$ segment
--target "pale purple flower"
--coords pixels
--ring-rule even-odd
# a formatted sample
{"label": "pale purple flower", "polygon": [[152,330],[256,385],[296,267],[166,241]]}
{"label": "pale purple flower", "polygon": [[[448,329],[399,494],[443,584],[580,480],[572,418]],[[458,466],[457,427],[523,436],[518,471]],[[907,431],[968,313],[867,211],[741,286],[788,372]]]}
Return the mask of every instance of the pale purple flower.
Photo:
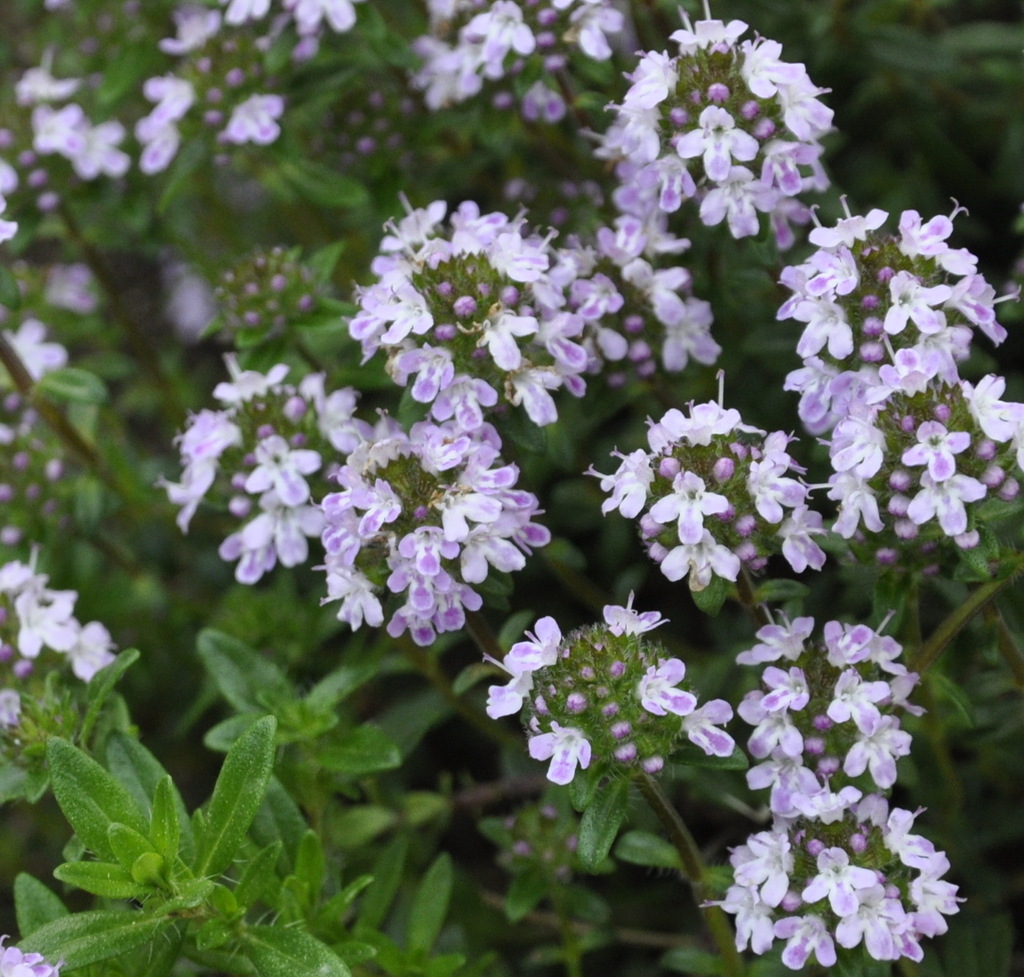
{"label": "pale purple flower", "polygon": [[926,465],[928,473],[935,482],[945,481],[956,473],[956,460],[954,456],[970,447],[971,439],[970,433],[961,431],[950,432],[939,421],[925,421],[917,429],[918,443],[905,450],[901,458],[902,463],[911,466]]}
{"label": "pale purple flower", "polygon": [[551,760],[546,778],[557,784],[566,785],[572,780],[578,766],[584,770],[589,766],[591,759],[591,745],[582,732],[574,727],[563,727],[554,720],[551,724],[551,732],[532,736],[528,744],[529,755],[536,760]]}
{"label": "pale purple flower", "polygon": [[319,470],[322,463],[321,454],[312,450],[291,448],[287,441],[279,435],[272,435],[262,439],[255,448],[256,467],[251,471],[245,482],[245,491],[255,494],[273,489],[283,504],[287,506],[297,506],[307,501],[310,495],[310,489],[304,477]]}
{"label": "pale purple flower", "polygon": [[736,746],[733,737],[718,727],[730,720],[734,714],[731,707],[724,699],[715,699],[707,702],[683,718],[682,728],[689,740],[710,756],[725,757],[731,756]]}
{"label": "pale purple flower", "polygon": [[261,145],[267,145],[274,142],[280,134],[280,127],[277,121],[284,112],[284,100],[281,96],[272,94],[255,94],[235,106],[226,126],[219,137],[224,141],[240,145],[250,143]]}
{"label": "pale purple flower", "polygon": [[782,962],[791,969],[798,970],[803,968],[813,953],[819,964],[825,967],[831,967],[836,964],[837,958],[833,939],[824,921],[818,916],[808,915],[803,917],[789,916],[774,923],[774,936],[788,941],[782,955]]}
{"label": "pale purple flower", "polygon": [[800,896],[805,902],[813,903],[827,897],[831,908],[838,916],[845,916],[856,911],[859,904],[858,890],[872,887],[877,883],[877,877],[874,871],[850,863],[850,856],[844,849],[837,847],[823,849],[816,858],[818,873],[804,889]]}
{"label": "pale purple flower", "polygon": [[926,471],[921,477],[921,489],[910,502],[907,511],[908,517],[918,526],[935,517],[946,535],[955,536],[967,531],[967,515],[965,503],[978,501],[986,495],[987,489],[983,483],[973,477],[958,473],[943,481],[937,481]]}
{"label": "pale purple flower", "polygon": [[638,687],[637,694],[644,709],[653,715],[663,716],[669,713],[679,716],[687,716],[696,708],[697,698],[691,693],[676,687],[685,677],[685,664],[679,659],[674,658],[662,661],[656,666],[649,666]]}

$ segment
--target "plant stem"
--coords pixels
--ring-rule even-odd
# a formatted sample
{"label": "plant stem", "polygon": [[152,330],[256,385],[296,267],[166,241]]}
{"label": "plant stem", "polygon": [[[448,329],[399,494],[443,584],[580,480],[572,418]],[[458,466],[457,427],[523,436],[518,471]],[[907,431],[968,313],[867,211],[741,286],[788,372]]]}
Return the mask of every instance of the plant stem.
{"label": "plant stem", "polygon": [[910,664],[911,670],[921,673],[925,672],[935,661],[945,648],[970,621],[978,613],[989,604],[1007,587],[1011,584],[1019,572],[1024,569],[1024,555],[1018,554],[1012,563],[1011,569],[1002,578],[980,586],[940,624],[928,639],[919,647]]}
{"label": "plant stem", "polygon": [[521,738],[512,734],[501,724],[492,720],[477,710],[467,701],[456,694],[450,681],[438,664],[437,660],[410,640],[406,635],[398,641],[408,659],[413,665],[434,687],[451,708],[474,727],[489,738],[504,746],[522,746]]}
{"label": "plant stem", "polygon": [[751,613],[759,627],[774,624],[771,614],[765,605],[756,601],[754,587],[747,570],[743,567],[736,581],[736,589],[739,600]]}
{"label": "plant stem", "polygon": [[654,779],[646,774],[640,774],[636,780],[643,796],[665,829],[681,860],[684,874],[692,886],[694,895],[711,936],[722,958],[724,977],[740,977],[744,972],[743,962],[736,948],[730,923],[720,907],[706,904],[706,870],[697,845],[685,822]]}

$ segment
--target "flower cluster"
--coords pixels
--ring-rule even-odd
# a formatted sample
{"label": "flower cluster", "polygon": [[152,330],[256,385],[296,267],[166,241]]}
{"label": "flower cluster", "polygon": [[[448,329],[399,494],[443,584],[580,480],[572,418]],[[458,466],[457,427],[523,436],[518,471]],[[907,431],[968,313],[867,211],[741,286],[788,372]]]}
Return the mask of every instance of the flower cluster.
{"label": "flower cluster", "polygon": [[[10,198],[13,210],[30,207],[48,213],[56,208],[69,187],[103,177],[122,177],[130,167],[131,159],[121,146],[127,134],[123,125],[113,118],[94,123],[92,113],[98,112],[89,101],[90,87],[82,77],[57,78],[51,72],[52,55],[48,53],[39,65],[25,70],[15,85],[14,102],[0,120],[0,152],[17,160],[18,168],[0,158],[0,195]],[[14,232],[5,220],[3,234],[9,237]],[[80,93],[83,97],[81,101],[72,100]]]}
{"label": "flower cluster", "polygon": [[448,229],[441,226],[447,206],[439,200],[425,209],[412,210],[397,224],[391,224],[373,268],[380,281],[358,291],[359,310],[349,323],[350,334],[361,343],[365,359],[382,349],[387,356],[387,370],[402,386],[412,381],[411,394],[416,401],[430,405],[430,415],[440,422],[453,419],[460,429],[473,433],[484,425],[484,409],[494,407],[502,396],[513,405],[522,405],[533,423],[544,426],[558,419],[551,391],[563,387],[579,397],[586,388],[581,375],[589,365],[588,352],[579,342],[585,323],[582,317],[562,308],[564,295],[548,274],[551,258],[550,241],[527,231],[522,217],[511,219],[500,213],[481,214],[477,205],[466,201],[451,216]]}
{"label": "flower cluster", "polygon": [[11,561],[0,567],[0,659],[5,675],[4,687],[0,692],[0,729],[18,727],[22,710],[22,692],[36,669],[36,662],[45,651],[64,656],[76,677],[87,683],[101,669],[114,660],[111,637],[106,627],[97,621],[83,625],[73,616],[77,595],[74,591],[50,589],[48,576],[35,570],[36,553],[29,562]]}
{"label": "flower cluster", "polygon": [[803,65],[781,61],[781,44],[761,37],[739,42],[748,26],[741,21],[702,20],[693,25],[684,17],[685,28],[670,35],[680,53],[644,52],[630,79],[632,84],[620,104],[613,104],[617,117],[605,135],[598,155],[616,161],[620,183],[632,186],[631,195],[644,197],[650,208],[672,213],[690,198],[700,198],[700,220],[710,227],[725,221],[736,239],[758,233],[760,212],[771,216],[780,245],[791,241],[787,220],[806,220],[806,213],[794,198],[808,189],[824,189],[828,182],[818,161],[822,151],[819,140],[831,128],[832,112],[816,97],[823,93],[810,80]]}
{"label": "flower cluster", "polygon": [[[523,111],[527,118],[552,122],[564,117],[566,106],[561,94],[542,80],[563,69],[571,52],[577,49],[593,60],[606,61],[612,54],[608,39],[622,31],[625,17],[609,0],[556,0],[520,3],[515,0],[428,0],[431,32],[413,41],[413,49],[424,63],[413,75],[412,84],[423,92],[427,106],[435,110],[479,94],[485,82],[494,82],[509,76],[538,75],[523,97]],[[503,92],[498,104],[510,104],[512,95]]]}
{"label": "flower cluster", "polygon": [[765,954],[777,938],[786,941],[781,960],[791,969],[801,969],[812,955],[826,968],[836,964],[836,944],[850,949],[863,943],[868,954],[877,960],[922,959],[921,938],[946,932],[946,916],[958,912],[956,887],[942,878],[949,868],[947,857],[922,836],[912,833],[916,814],[888,804],[885,795],[896,781],[896,761],[910,752],[910,735],[900,728],[898,711],[921,713],[906,700],[919,678],[898,661],[900,644],[866,626],[827,622],[822,643],[808,641],[815,623],[809,617],[759,629],[759,643],[738,657],[740,664],[763,665],[762,689],[748,693],[738,709],[740,716],[754,727],[748,748],[758,762],[746,775],[751,788],[769,790],[773,827],[754,834],[731,855],[735,882],[719,905],[736,916],[738,948]]}
{"label": "flower cluster", "polygon": [[373,430],[368,429],[334,476],[341,489],[324,497],[323,505],[328,601],[341,600],[338,617],[353,627],[383,624],[385,610],[378,595],[387,591],[405,599],[391,614],[386,630],[395,638],[408,630],[416,644],[431,645],[437,634],[463,629],[466,611],[482,607],[482,597],[472,588],[486,580],[492,568],[504,572],[521,569],[533,547],[545,545],[551,537],[546,529],[533,521],[540,511],[535,495],[516,488],[518,468],[500,459],[500,440],[491,425],[483,424],[470,435],[452,423],[419,422],[407,434],[396,421],[384,415]]}
{"label": "flower cluster", "polygon": [[135,124],[135,135],[142,148],[139,164],[142,173],[153,174],[165,170],[174,159],[183,141],[198,138],[203,129],[212,129],[219,144],[270,144],[280,136],[279,120],[285,108],[282,96],[268,92],[271,83],[263,70],[264,55],[271,38],[256,36],[251,30],[227,28],[219,12],[191,4],[178,9],[175,18],[178,36],[160,41],[161,51],[178,59],[177,71],[147,78],[141,91],[154,107]]}
{"label": "flower cluster", "polygon": [[657,422],[649,422],[649,452],[639,448],[628,455],[616,454],[622,461],[617,471],[607,476],[591,469],[588,473],[600,477],[602,490],[610,494],[601,507],[604,513],[617,509],[628,518],[640,517],[640,531],[649,553],[670,581],[688,576],[691,590],[698,591],[709,585],[713,576],[735,582],[743,566],[761,570],[770,554],[780,551],[796,572],[823,566],[825,555],[812,537],[822,532],[820,515],[807,507],[809,487],[792,475],[803,472],[786,451],[791,437],[780,431],[767,434],[742,423],[738,411],[710,402],[690,406],[688,415],[673,407]]}
{"label": "flower cluster", "polygon": [[[709,333],[713,319],[710,304],[691,295],[692,275],[678,263],[664,269],[655,266],[661,256],[678,254],[689,247],[690,241],[674,237],[660,222],[644,222],[629,213],[617,218],[611,227],[598,228],[592,243],[577,242],[556,250],[549,278],[564,290],[567,308],[586,323],[585,342],[596,364],[629,362],[639,377],[650,377],[660,368],[672,373],[684,369],[691,359],[706,365],[713,364],[722,350]],[[618,384],[625,380],[623,372],[609,374],[609,383]]]}
{"label": "flower cluster", "polygon": [[786,268],[781,279],[793,293],[780,310],[779,319],[793,318],[805,324],[797,349],[805,365],[789,374],[786,387],[800,393],[799,415],[813,433],[831,432],[829,497],[841,503],[834,529],[848,539],[871,531],[878,560],[891,564],[912,545],[926,565],[937,542],[952,538],[960,548],[978,545],[968,506],[991,495],[1009,501],[1020,491],[1015,472],[1024,440],[1024,405],[1001,401],[1006,382],[990,374],[975,385],[959,378],[958,363],[967,356],[975,328],[997,344],[1007,335],[995,317],[995,293],[976,269],[977,259],[966,250],[949,247],[952,219],[938,215],[925,223],[915,210],[900,216],[898,237],[879,231],[888,215],[875,209],[864,216],[848,215],[833,228],[815,227],[809,238],[819,249],[803,264]]}
{"label": "flower cluster", "polygon": [[222,559],[237,562],[235,576],[240,583],[253,584],[278,563],[290,568],[308,560],[309,538],[319,537],[324,525],[323,515],[316,503],[308,479],[313,476],[326,477],[325,461],[331,449],[347,453],[357,445],[369,426],[353,417],[358,395],[348,387],[327,394],[322,374],[307,375],[297,387],[283,382],[289,369],[280,363],[265,374],[241,369],[230,355],[226,358],[232,381],[219,383],[212,393],[225,407],[219,410],[205,409],[190,416],[186,430],[177,439],[184,471],[178,483],[163,482],[171,502],[182,507],[176,520],[184,533],[199,505],[210,493],[237,520],[248,520],[242,528],[228,535],[219,548]]}
{"label": "flower cluster", "polygon": [[632,608],[632,596],[625,607],[610,605],[604,608],[604,624],[583,628],[564,636],[554,618],[542,617],[525,640],[514,644],[499,666],[512,677],[506,686],[490,686],[487,713],[494,719],[524,710],[523,721],[529,737],[528,750],[533,759],[550,761],[547,778],[557,784],[569,784],[578,768],[587,769],[592,762],[611,771],[659,772],[684,735],[708,756],[731,756],[735,743],[719,726],[732,718],[732,708],[723,700],[712,700],[699,707],[696,695],[684,684],[686,665],[644,635],[665,622],[657,612],[640,613]]}
{"label": "flower cluster", "polygon": [[222,324],[226,330],[233,334],[238,345],[245,346],[286,330],[295,322],[309,316],[316,308],[320,290],[310,269],[299,260],[299,248],[287,249],[276,246],[247,256],[223,273],[214,293]]}

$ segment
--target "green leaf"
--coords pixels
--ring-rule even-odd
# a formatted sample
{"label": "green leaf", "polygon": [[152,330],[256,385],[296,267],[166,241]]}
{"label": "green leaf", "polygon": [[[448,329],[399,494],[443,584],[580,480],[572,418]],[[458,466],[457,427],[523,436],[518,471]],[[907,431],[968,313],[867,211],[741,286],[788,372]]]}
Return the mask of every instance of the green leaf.
{"label": "green leaf", "polygon": [[16,311],[21,305],[21,295],[17,280],[11,271],[4,265],[0,263],[0,305]]}
{"label": "green leaf", "polygon": [[148,917],[139,912],[109,911],[93,911],[74,914],[49,922],[18,943],[23,953],[40,953],[49,960],[63,960],[63,970],[68,971],[104,960],[115,958],[145,943],[159,940],[162,934],[173,927],[174,923],[162,917]]}
{"label": "green leaf", "polygon": [[202,852],[198,863],[197,874],[215,876],[227,868],[245,837],[266,793],[274,763],[276,720],[270,715],[255,722],[231,748],[226,757],[217,781],[207,810]]}
{"label": "green leaf", "polygon": [[769,579],[759,584],[755,592],[755,602],[760,603],[780,603],[791,600],[802,600],[809,594],[809,587],[799,581],[790,579]]}
{"label": "green leaf", "polygon": [[691,595],[697,608],[709,616],[716,616],[719,612],[729,594],[729,586],[725,580],[714,573],[707,586],[698,590],[691,589]]}
{"label": "green leaf", "polygon": [[227,753],[230,748],[253,723],[265,713],[256,713],[250,712],[231,716],[210,728],[204,735],[202,744],[214,752]]}
{"label": "green leaf", "polygon": [[198,654],[226,700],[239,712],[268,712],[268,704],[289,702],[296,699],[292,685],[276,666],[244,643],[222,632],[208,628],[200,633],[197,643]]}
{"label": "green leaf", "polygon": [[531,866],[513,877],[505,901],[505,913],[510,922],[517,922],[536,906],[547,893],[549,881],[545,873],[538,866]]}
{"label": "green leaf", "polygon": [[65,367],[46,374],[37,381],[34,389],[52,400],[64,403],[102,404],[106,402],[108,395],[106,387],[102,380],[94,374],[82,369],[71,367]]}
{"label": "green leaf", "polygon": [[398,819],[398,815],[390,808],[379,805],[354,805],[347,808],[335,817],[333,823],[333,830],[339,846],[348,850],[357,849],[392,828]]}
{"label": "green leaf", "polygon": [[343,666],[330,673],[318,682],[307,695],[304,701],[315,708],[332,708],[376,675],[378,669],[374,664],[368,663],[357,667]]}
{"label": "green leaf", "polygon": [[568,785],[570,802],[575,810],[581,813],[589,807],[596,795],[602,776],[599,767],[595,764],[587,771],[578,771]]}
{"label": "green leaf", "polygon": [[662,957],[660,963],[662,967],[696,977],[716,977],[723,972],[723,959],[716,954],[690,947],[680,947],[669,951]]}
{"label": "green leaf", "polygon": [[599,792],[584,812],[581,820],[577,856],[583,867],[590,872],[596,870],[608,855],[620,827],[626,816],[628,803],[629,785],[625,779],[616,779]]}
{"label": "green leaf", "polygon": [[288,928],[263,925],[248,927],[243,934],[243,949],[261,977],[350,977],[350,970],[329,947],[309,934],[293,927]]}
{"label": "green leaf", "polygon": [[138,884],[131,876],[128,870],[119,864],[110,862],[67,862],[58,866],[54,871],[54,876],[61,881],[93,894],[111,898],[142,899],[150,890]]}
{"label": "green leaf", "polygon": [[430,866],[416,890],[409,916],[406,939],[407,949],[412,952],[429,953],[438,938],[448,911],[453,883],[453,870],[450,856],[443,852]]}
{"label": "green leaf", "polygon": [[107,832],[111,823],[120,822],[143,833],[148,828],[146,821],[135,801],[128,792],[110,773],[72,744],[60,737],[52,737],[47,743],[47,755],[55,797],[71,826],[87,848],[102,859],[113,860],[115,856],[109,842]]}
{"label": "green leaf", "polygon": [[264,847],[246,863],[235,889],[235,897],[240,906],[247,908],[267,894],[276,883],[275,868],[281,855],[282,845],[280,841],[276,841]]}
{"label": "green leaf", "polygon": [[401,756],[398,747],[384,731],[374,725],[364,724],[346,733],[340,741],[330,742],[320,747],[317,752],[317,757],[322,766],[327,770],[353,777],[358,777],[384,770],[396,769],[401,763]]}
{"label": "green leaf", "polygon": [[277,170],[267,174],[267,181],[271,188],[285,199],[298,199],[304,202],[325,207],[349,209],[365,205],[369,199],[367,189],[358,181],[310,159],[293,156],[281,163]]}
{"label": "green leaf", "polygon": [[108,840],[118,862],[128,871],[140,855],[153,851],[153,846],[149,838],[121,823],[112,823],[108,828]]}
{"label": "green leaf", "polygon": [[319,894],[324,882],[326,867],[323,846],[317,833],[308,829],[304,834],[299,845],[296,859],[294,875],[306,886],[310,896],[314,899]]}
{"label": "green leaf", "polygon": [[678,853],[672,844],[660,836],[649,832],[638,830],[630,830],[622,835],[615,847],[615,854],[618,859],[633,864],[650,867],[682,870],[681,860]]}
{"label": "green leaf", "polygon": [[179,799],[176,794],[170,774],[159,781],[154,793],[149,834],[154,847],[169,863],[173,863],[179,851],[181,825],[178,808]]}
{"label": "green leaf", "polygon": [[392,840],[384,850],[373,868],[373,884],[368,888],[360,906],[358,921],[360,927],[377,931],[382,925],[401,882],[408,845],[408,837],[400,836]]}
{"label": "green leaf", "polygon": [[294,800],[276,778],[271,777],[265,798],[253,822],[251,835],[258,845],[265,846],[279,840],[283,847],[282,857],[284,862],[280,867],[282,874],[287,874],[293,865],[299,842],[308,826],[306,821]]}
{"label": "green leaf", "polygon": [[88,743],[93,729],[114,686],[120,678],[140,657],[139,650],[132,648],[121,653],[109,664],[97,672],[88,684],[88,706],[82,724],[80,742]]}
{"label": "green leaf", "polygon": [[[106,746],[106,761],[109,768],[117,779],[130,793],[142,810],[151,809],[160,782],[170,776],[155,757],[137,740],[116,730],[109,736]],[[195,847],[190,818],[178,791],[172,782],[170,788],[180,827],[180,853],[187,862],[191,860]]]}
{"label": "green leaf", "polygon": [[46,924],[68,915],[68,911],[61,899],[44,884],[27,873],[22,872],[16,876],[13,889],[17,926],[23,938],[31,934]]}

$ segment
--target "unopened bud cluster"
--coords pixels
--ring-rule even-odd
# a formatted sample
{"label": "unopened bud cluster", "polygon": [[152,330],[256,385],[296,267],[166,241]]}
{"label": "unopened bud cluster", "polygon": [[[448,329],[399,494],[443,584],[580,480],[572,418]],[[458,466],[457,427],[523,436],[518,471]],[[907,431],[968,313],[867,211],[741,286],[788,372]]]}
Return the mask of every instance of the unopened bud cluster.
{"label": "unopened bud cluster", "polygon": [[503,819],[488,819],[480,827],[490,839],[500,846],[498,862],[514,876],[533,871],[553,883],[564,885],[572,880],[575,868],[575,855],[578,845],[579,819],[574,813],[561,811],[551,804],[538,803],[525,806]]}
{"label": "unopened bud cluster", "polygon": [[885,797],[896,781],[896,761],[910,752],[910,735],[900,728],[899,712],[921,713],[906,700],[919,678],[898,661],[901,645],[866,626],[827,622],[823,642],[809,641],[815,622],[809,617],[761,628],[757,645],[737,658],[741,664],[764,665],[761,689],[748,693],[737,711],[754,728],[748,749],[758,762],[746,775],[751,788],[769,790],[773,827],[755,834],[731,853],[735,882],[719,905],[736,916],[737,946],[765,954],[777,939],[786,941],[781,960],[791,969],[801,969],[813,955],[823,967],[836,965],[836,944],[849,949],[862,945],[877,960],[922,959],[921,938],[946,932],[946,916],[958,912],[956,887],[941,878],[949,870],[949,860],[924,837],[911,833],[916,814],[890,805]]}
{"label": "unopened bud cluster", "polygon": [[585,627],[563,636],[553,617],[541,618],[525,641],[515,644],[499,665],[512,677],[508,685],[490,687],[487,712],[493,719],[522,711],[531,758],[550,761],[547,776],[556,784],[569,784],[578,768],[586,769],[593,763],[610,771],[658,773],[684,736],[710,756],[731,756],[735,743],[719,726],[732,718],[732,708],[723,700],[712,700],[699,707],[697,697],[684,683],[687,666],[644,635],[664,622],[656,612],[639,613],[632,608],[632,597],[625,607],[610,605],[604,609],[605,624]]}
{"label": "unopened bud cluster", "polygon": [[685,28],[671,34],[679,53],[645,52],[631,76],[632,85],[619,105],[612,105],[618,116],[605,135],[598,155],[616,161],[619,181],[643,189],[653,209],[672,213],[690,198],[700,199],[700,221],[711,227],[724,221],[735,238],[757,234],[760,224],[759,214],[771,215],[780,245],[792,242],[788,219],[806,220],[806,210],[793,199],[807,189],[823,189],[829,184],[818,161],[822,151],[819,140],[831,129],[832,111],[816,98],[823,91],[812,84],[803,65],[781,61],[781,44],[761,37],[739,42],[748,25],[741,21],[702,20],[693,25],[684,17]]}
{"label": "unopened bud cluster", "polygon": [[224,273],[214,292],[224,328],[236,335],[237,343],[242,346],[274,334],[280,334],[315,310],[320,290],[311,271],[299,259],[299,249],[286,249],[277,246],[245,257]]}
{"label": "unopened bud cluster", "polygon": [[650,449],[622,455],[619,470],[609,475],[589,471],[601,479],[601,488],[610,496],[601,507],[604,513],[617,509],[628,518],[640,517],[640,531],[649,553],[670,581],[688,577],[691,590],[698,591],[708,586],[713,576],[735,582],[743,566],[760,571],[771,554],[781,551],[794,570],[820,569],[826,557],[812,537],[821,533],[821,516],[807,507],[809,488],[797,476],[803,471],[785,450],[792,438],[780,431],[767,434],[742,423],[738,411],[710,402],[690,406],[688,415],[673,407],[657,422],[650,422],[648,437]]}

